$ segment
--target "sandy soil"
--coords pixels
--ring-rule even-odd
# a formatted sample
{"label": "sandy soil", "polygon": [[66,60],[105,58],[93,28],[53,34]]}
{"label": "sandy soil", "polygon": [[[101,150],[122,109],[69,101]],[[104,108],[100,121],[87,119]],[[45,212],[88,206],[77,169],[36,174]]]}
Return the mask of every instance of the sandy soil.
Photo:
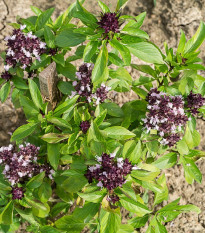
{"label": "sandy soil", "polygon": [[[143,28],[150,36],[151,40],[161,48],[163,48],[164,41],[167,41],[168,45],[176,48],[178,43],[181,29],[186,32],[187,38],[189,38],[193,35],[201,20],[205,20],[205,0],[157,0],[157,5],[154,9],[153,0],[130,0],[124,11],[125,14],[137,15],[145,10],[148,13]],[[170,192],[170,201],[171,201],[181,196],[180,204],[186,204],[191,203],[200,207],[202,211],[200,215],[194,214],[193,213],[181,215],[175,220],[167,225],[168,232],[173,233],[201,233],[205,232],[205,195],[204,191],[205,183],[204,179],[201,184],[194,183],[193,185],[188,185],[185,181],[183,173],[183,169],[179,164],[173,168],[166,171],[166,175]],[[0,53],[5,47],[2,39],[11,32],[12,28],[6,24],[15,22],[16,15],[20,15],[26,17],[33,14],[29,6],[34,5],[44,10],[50,7],[55,7],[56,9],[54,17],[56,17],[68,7],[75,0],[36,0],[0,0]],[[14,111],[10,99],[2,105],[0,102],[0,146],[9,142],[9,133],[19,126],[24,120],[21,111]],[[97,14],[100,12],[95,0],[87,0],[84,5],[89,10]],[[199,120],[197,123],[202,137],[202,141],[200,149],[205,149],[204,122]],[[134,97],[132,94],[126,95],[118,95],[114,98],[118,103],[122,103]],[[198,165],[203,175],[203,179],[205,176],[205,161],[199,161]],[[205,63],[205,45],[202,48],[201,57]],[[114,9],[115,0],[103,1],[109,5],[113,3],[112,9]],[[130,70],[134,78],[137,78],[137,74],[132,70]]]}

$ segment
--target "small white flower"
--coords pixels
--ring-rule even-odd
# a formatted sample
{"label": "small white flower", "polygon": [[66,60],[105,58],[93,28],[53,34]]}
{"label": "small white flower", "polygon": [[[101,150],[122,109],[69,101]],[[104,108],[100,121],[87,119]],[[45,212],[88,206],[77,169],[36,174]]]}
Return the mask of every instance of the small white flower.
{"label": "small white flower", "polygon": [[40,42],[40,48],[44,48],[42,49],[46,48],[46,43],[44,42]]}
{"label": "small white flower", "polygon": [[100,180],[97,185],[97,186],[102,188],[103,186],[103,184]]}
{"label": "small white flower", "polygon": [[53,177],[50,173],[48,176],[52,181]]}
{"label": "small white flower", "polygon": [[179,108],[178,110],[181,115],[185,114],[184,113],[184,109],[183,108]]}
{"label": "small white flower", "polygon": [[87,97],[88,102],[91,103],[91,97],[89,97],[91,96]]}
{"label": "small white flower", "polygon": [[81,73],[80,72],[76,72],[77,79],[79,80],[83,79],[81,77]]}
{"label": "small white flower", "polygon": [[162,137],[164,136],[164,132],[162,131],[158,134]]}
{"label": "small white flower", "polygon": [[72,98],[76,95],[76,91],[72,91],[70,96],[68,97]]}
{"label": "small white flower", "polygon": [[74,86],[76,86],[78,82],[77,81],[73,81],[72,84]]}
{"label": "small white flower", "polygon": [[151,109],[153,107],[151,105],[147,105],[147,109]]}
{"label": "small white flower", "polygon": [[173,104],[172,103],[168,103],[168,105],[171,109],[173,106]]}
{"label": "small white flower", "polygon": [[12,38],[9,36],[7,36],[3,39],[6,41],[10,40]]}
{"label": "small white flower", "polygon": [[191,166],[189,162],[188,164],[185,165],[189,167]]}
{"label": "small white flower", "polygon": [[91,89],[88,83],[86,86],[86,87],[89,93],[91,90]]}
{"label": "small white flower", "polygon": [[23,177],[25,175],[21,172],[18,172],[19,177]]}
{"label": "small white flower", "polygon": [[101,168],[101,165],[100,164],[96,164],[95,167],[95,169],[97,169]]}
{"label": "small white flower", "polygon": [[92,172],[96,169],[95,168],[94,166],[91,166],[87,169],[90,169],[88,170]]}
{"label": "small white flower", "polygon": [[4,65],[5,72],[6,70],[7,72],[10,68],[10,65],[6,64],[8,65]]}
{"label": "small white flower", "polygon": [[6,164],[5,167],[6,168],[3,170],[8,171],[10,170],[10,166]]}
{"label": "small white flower", "polygon": [[22,66],[20,67],[25,70],[27,67],[27,65],[25,64]]}
{"label": "small white flower", "polygon": [[115,157],[117,152],[115,151],[112,153],[110,153],[110,157],[113,158]]}
{"label": "small white flower", "polygon": [[26,27],[26,25],[21,25],[20,28],[20,30],[24,30]]}
{"label": "small white flower", "polygon": [[96,158],[98,162],[102,162],[102,157],[98,156],[96,156]]}
{"label": "small white flower", "polygon": [[102,174],[107,177],[107,172],[104,171]]}
{"label": "small white flower", "polygon": [[30,33],[27,33],[27,37],[30,38],[32,38],[32,32],[28,32]]}
{"label": "small white flower", "polygon": [[188,120],[191,121],[191,117],[189,117]]}
{"label": "small white flower", "polygon": [[96,105],[99,105],[101,99],[100,98],[99,96],[96,101]]}
{"label": "small white flower", "polygon": [[0,164],[1,164],[3,160],[1,158],[0,160]]}
{"label": "small white flower", "polygon": [[85,89],[84,85],[83,87],[82,85],[80,89],[82,90],[80,91],[82,91],[86,90]]}
{"label": "small white flower", "polygon": [[167,145],[169,142],[168,143],[167,139],[163,139],[159,142],[163,145]]}
{"label": "small white flower", "polygon": [[14,35],[10,37],[11,40],[15,40],[16,39],[16,35]]}
{"label": "small white flower", "polygon": [[136,165],[134,165],[132,169],[133,170],[139,170],[140,168]]}

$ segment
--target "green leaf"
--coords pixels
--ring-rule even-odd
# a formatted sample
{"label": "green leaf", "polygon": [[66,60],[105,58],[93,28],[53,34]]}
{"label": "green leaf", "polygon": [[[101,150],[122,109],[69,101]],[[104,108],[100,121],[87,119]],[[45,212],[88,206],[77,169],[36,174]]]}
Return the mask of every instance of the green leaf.
{"label": "green leaf", "polygon": [[20,127],[16,129],[12,135],[11,140],[11,141],[15,141],[20,140],[28,136],[34,132],[38,125],[38,123],[28,123],[28,124],[20,126]]}
{"label": "green leaf", "polygon": [[71,193],[75,193],[81,190],[87,183],[88,182],[84,175],[85,174],[78,174],[80,175],[72,176],[71,176],[64,181],[61,186],[65,191]]}
{"label": "green leaf", "polygon": [[50,18],[53,12],[54,12],[54,8],[51,8],[47,10],[46,11],[41,13],[38,18],[36,24],[37,30],[39,30],[44,27]]}
{"label": "green leaf", "polygon": [[77,7],[77,11],[73,12],[73,16],[79,19],[87,26],[92,28],[96,28],[98,26],[97,24],[97,20],[95,16],[89,12],[84,8],[82,6],[78,0],[77,1],[76,5]]}
{"label": "green leaf", "polygon": [[84,51],[83,58],[84,62],[85,62],[89,63],[94,54],[96,54],[96,53],[98,46],[98,41],[91,41],[89,42],[88,42],[86,46]]}
{"label": "green leaf", "polygon": [[149,164],[140,164],[139,167],[139,169],[135,170],[132,171],[131,176],[132,176],[137,179],[144,181],[148,181],[152,180],[159,175],[160,171],[160,169],[159,169],[153,165]]}
{"label": "green leaf", "polygon": [[137,70],[150,75],[155,78],[157,78],[157,72],[148,65],[141,65],[131,64],[131,67]]}
{"label": "green leaf", "polygon": [[149,40],[149,35],[145,32],[144,31],[139,29],[135,27],[125,27],[127,28],[123,28],[122,31],[126,32],[127,34],[135,36]]}
{"label": "green leaf", "polygon": [[58,164],[59,164],[60,154],[60,144],[49,144],[48,142],[47,147],[48,158],[49,162],[54,169],[57,170]]}
{"label": "green leaf", "polygon": [[101,131],[103,134],[104,132],[107,137],[119,140],[124,140],[132,138],[136,136],[136,135],[125,128],[120,126],[112,126],[114,127],[109,127],[105,129],[102,131]]}
{"label": "green leaf", "polygon": [[31,79],[28,80],[29,84],[29,88],[31,96],[33,101],[36,106],[37,107],[42,110],[43,110],[43,100],[39,89],[36,83]]}
{"label": "green leaf", "polygon": [[101,104],[102,108],[107,110],[107,114],[114,117],[124,117],[124,113],[122,109],[121,110],[120,106],[115,103],[105,103]]}
{"label": "green leaf", "polygon": [[26,84],[26,80],[24,80],[21,78],[17,77],[13,77],[12,80],[16,88],[26,90],[28,89],[28,85]]}
{"label": "green leaf", "polygon": [[101,208],[100,215],[100,233],[113,233],[118,231],[121,221],[121,220],[120,216],[116,213],[111,213],[106,211],[102,209]]}
{"label": "green leaf", "polygon": [[39,188],[38,191],[38,195],[40,199],[41,203],[42,201],[43,203],[48,201],[52,194],[52,189],[50,184],[46,182],[43,182]]}
{"label": "green leaf", "polygon": [[61,74],[70,79],[73,80],[75,79],[76,67],[67,61],[66,61],[64,66],[60,65],[62,64],[57,63],[56,66],[58,74]]}
{"label": "green leaf", "polygon": [[102,1],[98,1],[98,4],[102,10],[103,13],[107,13],[111,11],[110,10],[108,6],[104,3]]}
{"label": "green leaf", "polygon": [[[187,158],[183,157],[182,159],[182,163],[184,168],[186,181],[191,184],[192,182],[193,184],[192,180],[193,179],[194,179],[199,183],[201,183],[202,179],[202,175],[200,171],[192,159]],[[189,177],[193,178],[190,180]]]}
{"label": "green leaf", "polygon": [[178,142],[177,145],[177,149],[180,154],[185,155],[183,154],[188,154],[189,153],[189,149],[187,144],[183,136],[183,139]]}
{"label": "green leaf", "polygon": [[77,233],[78,232],[80,233],[83,229],[85,227],[86,223],[85,223],[81,220],[76,219],[72,216],[65,216],[59,219],[55,222],[55,225],[58,229],[63,230],[67,232]]}
{"label": "green leaf", "polygon": [[141,142],[139,140],[137,144],[136,144],[134,140],[129,140],[131,141],[127,141],[124,145],[122,154],[124,158],[129,158],[129,162],[130,161],[136,164],[139,160],[141,156],[142,152],[141,146]]}
{"label": "green leaf", "polygon": [[26,185],[27,188],[31,189],[35,189],[39,187],[42,183],[45,176],[45,172],[41,172],[41,173],[31,178]]}
{"label": "green leaf", "polygon": [[90,203],[85,203],[85,205],[81,208],[75,208],[74,212],[73,213],[73,217],[81,221],[82,220],[84,220],[84,222],[89,223],[97,213],[99,210],[100,204]]}
{"label": "green leaf", "polygon": [[39,114],[39,110],[28,97],[21,95],[20,94],[19,100],[20,98],[20,103],[23,108],[24,112],[30,115],[37,115]]}
{"label": "green leaf", "polygon": [[58,230],[51,226],[44,226],[40,228],[40,232],[43,233],[60,233]]}
{"label": "green leaf", "polygon": [[69,129],[72,129],[71,125],[65,120],[61,118],[57,117],[49,117],[48,116],[47,121],[52,123],[57,126]]}
{"label": "green leaf", "polygon": [[146,99],[147,94],[148,94],[144,89],[137,87],[133,86],[132,89],[137,95],[143,99]]}
{"label": "green leaf", "polygon": [[65,65],[64,55],[62,54],[57,54],[52,57],[54,61],[62,66],[66,66]]}
{"label": "green leaf", "polygon": [[131,55],[129,49],[126,48],[128,47],[126,47],[117,40],[115,39],[111,39],[113,40],[109,41],[110,45],[115,49],[119,51],[126,66],[127,64],[127,66],[130,65],[131,61]]}
{"label": "green leaf", "polygon": [[194,130],[192,133],[191,131],[187,125],[185,133],[184,138],[190,150],[191,149],[194,147],[198,146],[200,142],[200,134],[196,131],[198,130]]}
{"label": "green leaf", "polygon": [[64,113],[65,112],[76,103],[76,102],[79,97],[78,95],[74,97],[65,101],[57,107],[54,111],[54,116],[57,117]]}
{"label": "green leaf", "polygon": [[91,202],[96,203],[100,203],[103,199],[106,194],[104,191],[94,191],[96,192],[82,193],[78,193],[79,196],[85,200]]}
{"label": "green leaf", "polygon": [[154,205],[156,205],[160,203],[165,200],[168,200],[168,189],[166,183],[166,178],[164,173],[157,181],[157,183],[163,187],[163,191],[161,192],[156,192],[155,194]]}
{"label": "green leaf", "polygon": [[169,153],[164,155],[152,163],[152,164],[161,169],[166,169],[170,168],[176,164],[177,160],[177,154],[172,152],[173,153]]}
{"label": "green leaf", "polygon": [[130,224],[135,228],[140,228],[144,226],[145,226],[145,225],[147,222],[149,218],[149,215],[147,214],[142,217],[135,217],[129,220],[128,221],[129,225]]}
{"label": "green leaf", "polygon": [[89,128],[88,132],[87,141],[90,142],[92,140],[98,141],[100,142],[104,140],[103,136],[100,131],[96,123],[95,122],[91,122],[90,128]]}
{"label": "green leaf", "polygon": [[63,48],[66,47],[73,47],[79,44],[80,44],[86,40],[86,36],[82,34],[78,33],[76,33],[72,30],[74,29],[66,29],[61,32],[60,33],[56,38],[56,45]]}
{"label": "green leaf", "polygon": [[195,51],[200,47],[203,42],[205,38],[205,25],[202,21],[197,31],[193,37],[186,43],[184,50],[184,54],[187,54]]}
{"label": "green leaf", "polygon": [[12,224],[13,220],[13,203],[11,200],[1,212],[0,217],[0,224],[3,224],[8,225]]}
{"label": "green leaf", "polygon": [[70,82],[59,81],[57,87],[58,85],[58,89],[62,92],[61,93],[68,95],[71,95],[71,91],[75,91],[75,90]]}
{"label": "green leaf", "polygon": [[5,102],[9,95],[11,87],[10,84],[10,82],[6,82],[2,87],[0,91],[1,101],[2,103]]}
{"label": "green leaf", "polygon": [[40,138],[49,143],[57,143],[65,139],[69,138],[70,134],[59,134],[53,133],[49,133],[44,135]]}
{"label": "green leaf", "polygon": [[48,47],[51,48],[55,48],[55,36],[50,28],[51,27],[45,26],[44,27],[44,33],[45,41]]}
{"label": "green leaf", "polygon": [[110,62],[115,65],[118,66],[124,66],[124,62],[118,57],[119,56],[114,53],[108,53],[108,57]]}
{"label": "green leaf", "polygon": [[41,15],[42,11],[38,8],[34,6],[30,6],[31,9],[37,16]]}
{"label": "green leaf", "polygon": [[121,205],[126,209],[131,212],[135,213],[139,216],[145,216],[143,215],[147,214],[152,212],[148,209],[148,207],[144,205],[139,202],[133,200],[127,197],[121,197],[120,200]]}
{"label": "green leaf", "polygon": [[179,43],[177,50],[177,52],[180,53],[178,54],[183,53],[186,41],[186,38],[184,33],[181,29],[181,35]]}
{"label": "green leaf", "polygon": [[103,44],[103,45],[98,56],[92,72],[92,81],[94,84],[94,86],[96,86],[104,81],[106,81],[108,77],[108,67],[107,69],[108,53],[107,48],[105,44]]}
{"label": "green leaf", "polygon": [[118,0],[116,8],[116,13],[118,11],[125,6],[125,4],[130,0]]}
{"label": "green leaf", "polygon": [[31,224],[35,226],[39,226],[39,224],[35,219],[30,209],[25,209],[23,210],[16,207],[15,208],[15,209],[20,216],[24,219]]}
{"label": "green leaf", "polygon": [[146,42],[138,42],[140,43],[131,44],[127,45],[127,46],[132,54],[142,60],[149,63],[160,64],[164,64],[162,56],[158,48],[156,48],[153,44]]}
{"label": "green leaf", "polygon": [[110,70],[109,75],[113,78],[120,79],[118,80],[125,81],[131,85],[132,83],[132,78],[128,71],[124,68],[122,67],[118,68],[115,72],[114,70]]}

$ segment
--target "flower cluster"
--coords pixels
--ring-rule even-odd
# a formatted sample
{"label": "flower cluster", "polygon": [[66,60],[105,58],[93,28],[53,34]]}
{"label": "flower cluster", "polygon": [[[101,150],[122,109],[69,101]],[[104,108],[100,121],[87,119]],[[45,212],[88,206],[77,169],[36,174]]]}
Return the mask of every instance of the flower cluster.
{"label": "flower cluster", "polygon": [[88,121],[82,121],[80,125],[80,127],[83,133],[85,134],[88,130],[90,127],[90,122]]}
{"label": "flower cluster", "polygon": [[172,96],[165,93],[159,91],[155,88],[150,90],[150,91],[147,97],[148,104],[147,108],[149,111],[146,118],[143,119],[147,133],[151,130],[156,130],[160,133],[158,134],[163,138],[160,142],[161,144],[166,145],[170,147],[180,140],[180,133],[188,120],[187,116],[185,115],[184,108],[184,102],[182,96]]}
{"label": "flower cluster", "polygon": [[12,190],[12,199],[15,200],[17,199],[20,200],[24,197],[24,191],[22,187],[13,187]]}
{"label": "flower cluster", "polygon": [[[94,179],[98,181],[97,186],[106,188],[110,191],[109,192],[118,187],[121,187],[126,181],[126,180],[125,176],[131,173],[131,172],[133,168],[132,164],[128,161],[128,159],[119,158],[115,158],[115,153],[113,153],[109,155],[105,153],[103,153],[101,157],[96,156],[98,163],[94,166],[92,166],[88,167],[87,173],[85,175],[89,182],[90,183],[92,183]],[[116,197],[111,195],[110,196],[111,200],[113,203],[117,201]]]}
{"label": "flower cluster", "polygon": [[7,80],[7,81],[12,77],[8,72],[11,67],[16,67],[17,63],[22,69],[26,69],[26,67],[30,66],[34,59],[40,60],[40,55],[41,55],[46,52],[46,43],[40,41],[38,37],[32,34],[32,32],[25,33],[22,31],[27,26],[21,26],[21,28],[19,29],[14,29],[12,35],[5,38],[5,41],[7,41],[7,48],[6,52],[5,65],[4,67],[5,71],[1,76],[2,78]]}
{"label": "flower cluster", "polygon": [[40,148],[35,146],[28,143],[27,142],[26,146],[20,145],[19,148],[19,152],[15,152],[13,145],[9,145],[8,147],[1,147],[0,150],[0,165],[2,165],[4,169],[3,172],[4,175],[8,180],[11,184],[13,186],[18,183],[24,182],[26,178],[30,178],[44,171],[49,178],[52,179],[52,175],[54,172],[47,164],[39,165],[37,162],[37,157],[39,153]]}
{"label": "flower cluster", "polygon": [[119,32],[119,15],[118,17],[116,13],[112,13],[108,12],[110,13],[106,13],[102,15],[100,21],[98,23],[99,27],[103,29],[104,29],[105,33],[106,34],[110,32],[117,33]]}
{"label": "flower cluster", "polygon": [[205,102],[205,98],[203,98],[201,94],[194,94],[193,95],[192,90],[189,95],[187,97],[187,106],[192,114],[195,115],[197,115],[199,113],[198,109],[203,106]]}
{"label": "flower cluster", "polygon": [[77,80],[72,83],[72,84],[76,91],[72,91],[71,97],[75,96],[77,94],[85,101],[91,103],[93,100],[97,106],[99,104],[103,102],[104,102],[107,97],[108,92],[110,89],[110,88],[105,86],[105,84],[101,84],[101,87],[97,88],[95,93],[93,93],[93,85],[91,79],[92,72],[94,65],[90,63],[83,63],[85,64],[81,65],[78,72],[76,72],[76,78]]}

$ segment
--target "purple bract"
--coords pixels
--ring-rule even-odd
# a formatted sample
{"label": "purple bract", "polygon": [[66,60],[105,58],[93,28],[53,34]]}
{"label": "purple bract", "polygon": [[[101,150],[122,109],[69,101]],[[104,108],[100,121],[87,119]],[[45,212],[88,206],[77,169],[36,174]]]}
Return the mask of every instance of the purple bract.
{"label": "purple bract", "polygon": [[174,96],[168,95],[153,88],[148,94],[147,98],[148,104],[147,108],[149,111],[146,118],[143,119],[147,133],[151,130],[157,130],[160,135],[163,139],[159,142],[164,145],[173,146],[176,142],[180,140],[180,133],[188,120],[187,116],[185,115],[184,108],[184,102],[182,96]]}
{"label": "purple bract", "polygon": [[88,121],[82,121],[80,125],[80,127],[83,133],[85,134],[88,130],[90,127],[90,122]]}
{"label": "purple bract", "polygon": [[187,97],[187,106],[192,114],[195,115],[197,115],[199,113],[198,109],[203,106],[205,102],[205,98],[203,98],[201,94],[194,94],[193,95],[192,90],[189,95]]}
{"label": "purple bract", "polygon": [[99,27],[103,29],[104,29],[105,33],[106,34],[110,32],[117,33],[119,32],[119,18],[116,13],[104,13],[101,17],[100,21],[98,23]]}
{"label": "purple bract", "polygon": [[22,187],[13,187],[12,190],[12,199],[14,200],[19,199],[17,200],[22,200],[22,199],[24,196],[24,191]]}

